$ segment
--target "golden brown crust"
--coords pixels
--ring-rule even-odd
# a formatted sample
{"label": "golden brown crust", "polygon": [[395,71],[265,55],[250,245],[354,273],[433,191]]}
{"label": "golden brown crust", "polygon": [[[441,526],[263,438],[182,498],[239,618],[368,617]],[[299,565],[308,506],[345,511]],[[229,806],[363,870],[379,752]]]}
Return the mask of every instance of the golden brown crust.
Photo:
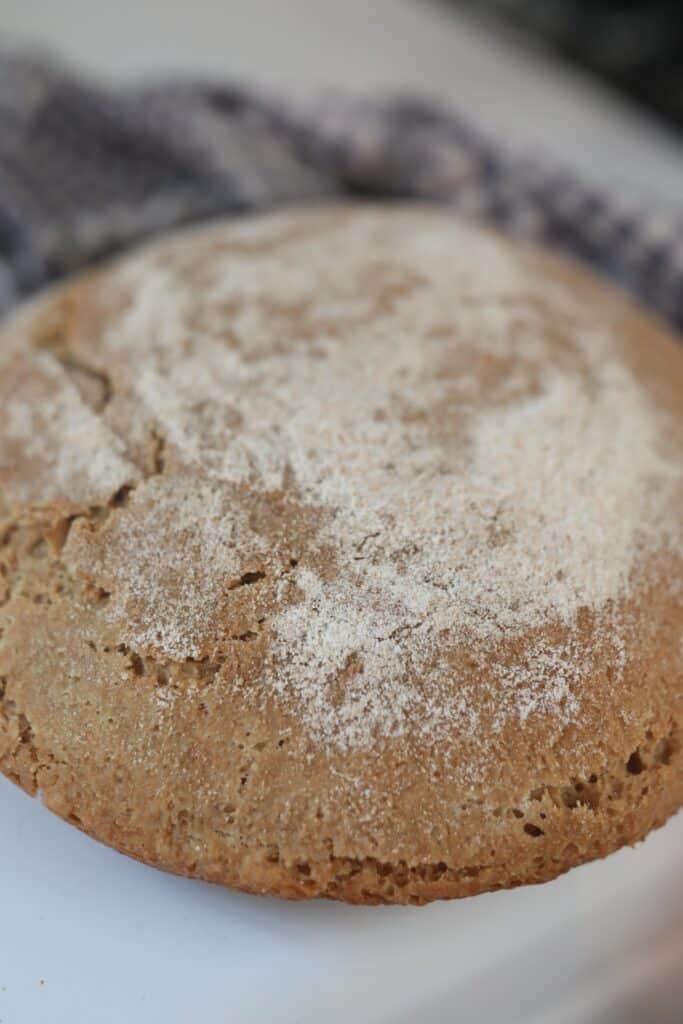
{"label": "golden brown crust", "polygon": [[[192,861],[192,851],[176,836],[163,850],[141,843],[138,837],[123,836],[106,821],[89,820],[87,826],[71,807],[72,800],[80,804],[84,797],[78,784],[62,777],[58,793],[43,789],[45,805],[73,825],[129,856],[172,873],[202,879],[255,894],[268,894],[294,900],[321,897],[359,904],[391,903],[421,905],[435,899],[459,898],[494,890],[546,882],[591,859],[603,857],[626,845],[633,845],[660,826],[683,804],[683,759],[679,727],[658,739],[649,734],[625,763],[615,763],[601,776],[592,775],[586,780],[573,779],[563,788],[537,789],[531,796],[531,814],[514,807],[510,813],[520,832],[505,837],[491,863],[451,866],[446,863],[392,863],[372,858],[336,857],[332,849],[322,862],[299,860],[282,863],[271,848],[241,851],[238,857],[225,861],[219,853],[215,862],[200,864]],[[28,723],[22,723],[16,733],[21,739],[13,754],[0,762],[3,772],[32,795],[50,779],[50,765],[40,765],[38,752],[33,749]],[[185,832],[191,832],[191,821],[184,821]]]}
{"label": "golden brown crust", "polygon": [[[0,347],[0,769],[54,812],[122,852],[172,872],[293,899],[321,896],[361,903],[419,903],[542,881],[643,837],[683,804],[683,521],[683,354],[664,329],[577,270],[471,232],[455,239],[453,301],[441,263],[453,245],[433,211],[324,211],[263,220],[166,242],[133,261],[67,286],[11,322]],[[516,444],[541,426],[560,466],[539,489],[549,524],[515,488]],[[279,373],[285,368],[330,391],[297,435],[310,393]],[[366,386],[356,354],[383,367],[391,386],[354,396]],[[187,309],[167,305],[170,272],[189,282]],[[532,494],[547,464],[540,444],[526,486]],[[215,266],[222,263],[241,280],[228,296]],[[342,350],[353,386],[344,392],[334,360]],[[481,260],[493,283],[472,280],[467,259]],[[338,276],[329,271],[325,240],[337,238]],[[576,458],[565,438],[575,426],[586,448]],[[371,399],[376,403],[356,439],[353,425]]]}

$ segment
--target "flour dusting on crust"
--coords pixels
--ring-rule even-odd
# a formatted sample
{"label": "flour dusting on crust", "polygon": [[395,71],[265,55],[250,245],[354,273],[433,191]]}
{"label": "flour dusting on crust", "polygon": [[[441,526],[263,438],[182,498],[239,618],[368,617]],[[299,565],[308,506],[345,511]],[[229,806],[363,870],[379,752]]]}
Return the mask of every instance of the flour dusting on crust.
{"label": "flour dusting on crust", "polygon": [[[145,430],[166,442],[161,479],[136,495],[102,536],[96,559],[74,553],[75,564],[112,592],[111,616],[130,623],[128,641],[172,659],[199,656],[230,603],[226,585],[255,554],[277,579],[276,597],[257,627],[268,641],[260,682],[267,691],[294,708],[316,740],[344,747],[369,747],[383,737],[409,735],[444,743],[475,732],[481,707],[495,705],[495,728],[519,727],[542,715],[552,736],[581,712],[582,686],[607,661],[617,680],[633,641],[632,625],[619,614],[653,553],[683,551],[681,454],[667,445],[667,423],[634,374],[609,313],[585,307],[559,279],[543,273],[540,258],[427,209],[356,209],[281,214],[246,225],[223,225],[152,246],[114,268],[98,288],[116,312],[106,323],[96,356],[111,372],[115,402],[134,402]],[[288,529],[264,531],[225,497],[235,490],[256,495],[284,493],[316,514],[316,525],[285,575]],[[126,476],[112,451],[96,476],[113,485]],[[578,623],[588,614],[593,625],[589,648],[579,638]],[[26,430],[21,409],[10,409],[12,437]],[[550,628],[563,634],[555,644],[543,633]],[[520,655],[503,656],[521,641]]]}
{"label": "flour dusting on crust", "polygon": [[41,507],[54,505],[68,512],[104,503],[121,487],[138,479],[139,474],[125,456],[125,446],[84,402],[58,361],[50,353],[35,351],[0,354],[0,432],[3,442],[0,452],[0,480],[14,504]]}

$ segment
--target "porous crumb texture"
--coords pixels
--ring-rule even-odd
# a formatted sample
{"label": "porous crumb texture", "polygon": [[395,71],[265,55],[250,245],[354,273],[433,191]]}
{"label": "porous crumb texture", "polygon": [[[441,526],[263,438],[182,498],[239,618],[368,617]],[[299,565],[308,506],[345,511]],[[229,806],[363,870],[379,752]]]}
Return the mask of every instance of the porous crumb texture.
{"label": "porous crumb texture", "polygon": [[194,230],[155,243],[20,310],[0,334],[0,769],[81,829],[147,863],[256,892],[368,902],[421,902],[540,881],[642,837],[683,803],[683,349],[666,330],[578,269],[460,223],[440,208],[398,205],[301,209]]}

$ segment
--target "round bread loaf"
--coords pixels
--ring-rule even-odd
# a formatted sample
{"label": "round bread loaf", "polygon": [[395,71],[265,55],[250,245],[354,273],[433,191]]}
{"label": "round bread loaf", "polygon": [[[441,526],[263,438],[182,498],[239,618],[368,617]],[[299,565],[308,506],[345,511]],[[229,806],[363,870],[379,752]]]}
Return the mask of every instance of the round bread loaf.
{"label": "round bread loaf", "polygon": [[57,813],[99,839],[147,863],[254,892],[363,902],[418,903],[544,880],[642,837],[683,803],[683,351],[671,335],[601,283],[553,258],[459,223],[440,208],[399,205],[319,207],[213,225],[165,239],[53,292],[15,315],[0,337],[0,769]]}

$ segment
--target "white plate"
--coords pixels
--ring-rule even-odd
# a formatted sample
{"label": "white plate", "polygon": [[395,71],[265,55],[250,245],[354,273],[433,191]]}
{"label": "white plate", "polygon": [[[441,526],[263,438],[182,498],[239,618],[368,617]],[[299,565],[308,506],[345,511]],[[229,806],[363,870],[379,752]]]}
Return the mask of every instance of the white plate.
{"label": "white plate", "polygon": [[421,1022],[572,1024],[680,1024],[683,990],[678,977],[683,961],[683,815],[636,848],[575,871],[551,884],[421,908],[357,908],[322,902],[294,904],[228,892],[203,883],[176,878],[138,864],[90,840],[46,811],[5,780],[0,778],[0,1024],[252,1024],[368,1024]]}

